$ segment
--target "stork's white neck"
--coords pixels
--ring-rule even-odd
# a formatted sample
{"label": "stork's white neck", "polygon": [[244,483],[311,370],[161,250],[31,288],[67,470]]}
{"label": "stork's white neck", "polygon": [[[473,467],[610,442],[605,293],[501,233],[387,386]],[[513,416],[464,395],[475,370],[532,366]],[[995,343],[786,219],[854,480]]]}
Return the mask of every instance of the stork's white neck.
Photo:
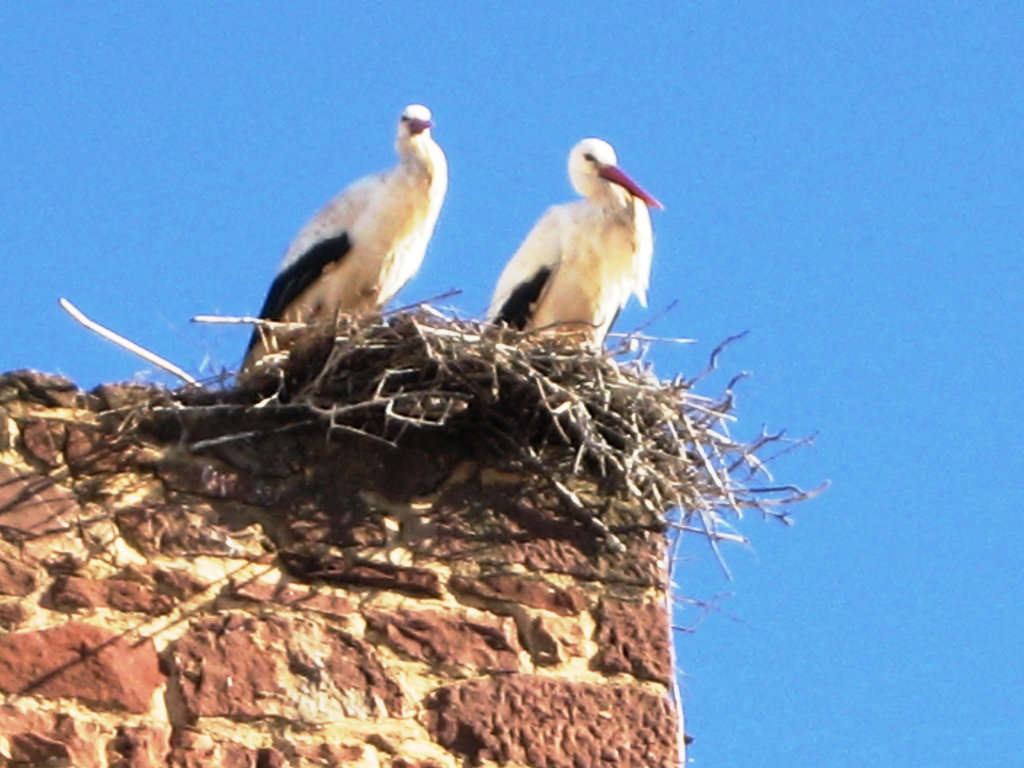
{"label": "stork's white neck", "polygon": [[440,149],[428,134],[424,133],[413,137],[400,137],[396,144],[396,150],[400,160],[400,165],[410,171],[425,171],[432,174],[437,164],[437,157],[441,154]]}

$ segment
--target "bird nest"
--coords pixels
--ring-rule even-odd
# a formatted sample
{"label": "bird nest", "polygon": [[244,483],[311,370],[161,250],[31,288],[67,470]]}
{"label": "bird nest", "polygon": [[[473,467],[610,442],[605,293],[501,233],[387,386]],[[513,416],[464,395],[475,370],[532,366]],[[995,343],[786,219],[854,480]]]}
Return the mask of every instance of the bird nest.
{"label": "bird nest", "polygon": [[713,352],[707,369],[691,379],[659,380],[637,352],[636,340],[627,339],[618,354],[587,352],[561,335],[520,333],[503,327],[450,318],[427,306],[412,311],[341,319],[334,326],[298,330],[287,351],[240,377],[240,386],[261,396],[263,407],[300,407],[334,429],[397,445],[411,432],[444,431],[510,466],[539,474],[564,501],[568,512],[599,533],[617,550],[621,545],[598,505],[573,490],[580,478],[598,486],[601,500],[620,499],[644,505],[664,525],[667,521],[707,536],[713,545],[720,540],[741,538],[728,530],[727,520],[751,509],[788,522],[787,505],[811,495],[795,486],[774,484],[765,463],[793,445],[781,434],[763,433],[748,443],[730,437],[734,405],[731,380],[718,398],[697,394],[694,387],[715,369],[724,344]]}

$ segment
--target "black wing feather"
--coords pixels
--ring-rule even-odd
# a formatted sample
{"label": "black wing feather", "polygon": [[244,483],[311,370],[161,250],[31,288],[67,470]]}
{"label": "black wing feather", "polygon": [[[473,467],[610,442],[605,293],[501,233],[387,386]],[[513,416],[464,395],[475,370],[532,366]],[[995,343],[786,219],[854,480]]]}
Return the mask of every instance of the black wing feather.
{"label": "black wing feather", "polygon": [[531,307],[538,299],[552,272],[550,267],[542,267],[531,279],[518,285],[511,293],[495,317],[495,322],[504,322],[518,330],[523,330],[529,320]]}
{"label": "black wing feather", "polygon": [[[346,232],[319,242],[279,273],[272,283],[259,314],[260,318],[274,321],[281,320],[287,307],[317,279],[328,265],[341,261],[351,249],[351,242]],[[246,351],[251,350],[260,338],[259,330],[255,328]]]}

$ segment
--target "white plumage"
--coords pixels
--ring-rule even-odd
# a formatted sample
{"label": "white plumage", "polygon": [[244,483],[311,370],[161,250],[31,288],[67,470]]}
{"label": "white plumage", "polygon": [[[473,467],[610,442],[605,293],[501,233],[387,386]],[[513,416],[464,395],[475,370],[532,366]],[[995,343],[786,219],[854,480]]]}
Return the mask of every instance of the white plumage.
{"label": "white plumage", "polygon": [[[359,179],[326,204],[302,228],[286,252],[259,316],[264,319],[289,322],[328,322],[339,314],[374,311],[390,300],[419,269],[444,199],[447,185],[446,157],[431,135],[431,112],[423,105],[410,105],[403,111],[398,124],[395,146],[400,162],[391,169]],[[255,330],[250,341],[243,368],[247,368],[278,344],[273,334]]]}
{"label": "white plumage", "polygon": [[645,307],[653,244],[648,207],[663,207],[618,167],[614,149],[605,141],[588,137],[575,146],[569,154],[568,173],[573,186],[584,199],[552,207],[542,216],[506,266],[497,283],[488,314],[490,320],[526,330],[546,329],[575,333],[599,346],[618,314],[633,293]]}

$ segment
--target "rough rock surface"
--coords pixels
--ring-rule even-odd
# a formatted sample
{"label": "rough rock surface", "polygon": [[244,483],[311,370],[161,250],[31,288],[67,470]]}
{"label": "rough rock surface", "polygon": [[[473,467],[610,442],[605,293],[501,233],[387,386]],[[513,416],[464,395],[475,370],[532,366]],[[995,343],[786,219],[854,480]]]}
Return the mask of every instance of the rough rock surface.
{"label": "rough rock surface", "polygon": [[362,766],[369,768],[452,768],[480,764],[548,767],[677,766],[681,716],[672,705],[661,539],[640,525],[617,554],[570,516],[536,478],[491,465],[453,436],[412,433],[396,448],[343,432],[326,439],[323,428],[285,413],[222,407],[212,393],[174,394],[141,385],[105,385],[87,394],[59,377],[19,372],[0,376],[0,765],[72,765],[87,768]]}
{"label": "rough rock surface", "polygon": [[630,674],[640,679],[656,681],[668,685],[670,681],[671,669],[666,607],[664,603],[634,602],[604,598],[595,613],[598,623],[596,641],[599,649],[594,661],[595,667],[602,672]]}
{"label": "rough rock surface", "polygon": [[101,709],[142,714],[149,711],[152,695],[163,682],[152,641],[146,640],[133,642],[123,635],[89,624],[73,622],[38,631],[11,632],[0,637],[0,690],[10,693],[31,695],[46,699],[75,698]]}
{"label": "rough rock surface", "polygon": [[474,764],[485,758],[502,763],[511,761],[547,768],[573,768],[580,765],[600,765],[643,768],[653,765],[671,765],[675,758],[674,717],[666,697],[631,686],[601,685],[539,678],[527,675],[513,675],[450,685],[436,691],[431,700],[430,732],[444,745],[469,758]]}

